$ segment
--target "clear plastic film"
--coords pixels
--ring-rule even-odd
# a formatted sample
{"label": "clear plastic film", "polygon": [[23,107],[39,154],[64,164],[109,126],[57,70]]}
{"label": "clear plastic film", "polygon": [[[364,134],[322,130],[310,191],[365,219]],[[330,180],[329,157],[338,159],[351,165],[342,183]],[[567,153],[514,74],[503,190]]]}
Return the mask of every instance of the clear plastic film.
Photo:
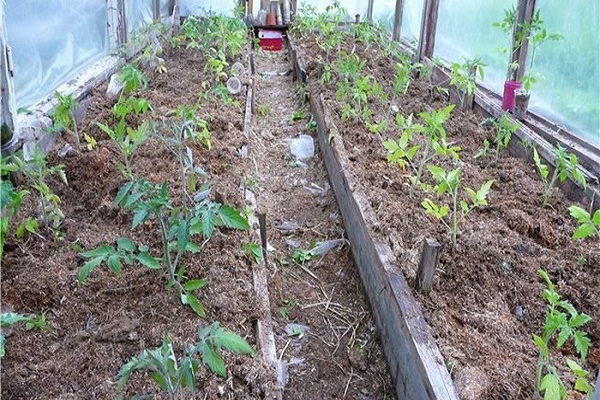
{"label": "clear plastic film", "polygon": [[96,61],[108,53],[106,21],[106,1],[97,0],[93,1],[67,0],[56,1],[38,0],[7,0],[5,6],[8,40],[12,49],[14,69],[14,82],[17,107],[28,107],[52,93],[56,88]]}
{"label": "clear plastic film", "polygon": [[145,26],[151,24],[153,21],[153,0],[126,0],[125,4],[126,6],[127,28],[129,33],[138,31]]}

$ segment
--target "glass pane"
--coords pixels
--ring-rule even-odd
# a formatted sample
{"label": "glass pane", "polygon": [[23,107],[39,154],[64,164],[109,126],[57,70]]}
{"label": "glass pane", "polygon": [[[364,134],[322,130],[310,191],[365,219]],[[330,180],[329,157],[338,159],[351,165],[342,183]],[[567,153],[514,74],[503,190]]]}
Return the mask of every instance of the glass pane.
{"label": "glass pane", "polygon": [[127,28],[129,32],[134,32],[153,22],[153,0],[126,0],[125,2],[126,6]]}
{"label": "glass pane", "polygon": [[7,1],[5,5],[8,40],[12,48],[14,67],[14,81],[17,107],[28,107],[50,94],[60,85],[66,82],[91,63],[97,60],[107,53],[106,11],[106,1],[96,1],[64,0],[63,1],[30,0],[26,1]]}
{"label": "glass pane", "polygon": [[558,41],[550,41],[542,44],[536,53],[532,71],[542,73],[546,77],[532,87],[531,108],[552,120],[573,130],[581,137],[600,147],[600,62],[599,58],[600,38],[599,1],[579,1],[567,3],[559,0],[547,0],[540,3],[540,15],[549,33],[560,33],[565,39]]}
{"label": "glass pane", "polygon": [[404,0],[404,8],[402,18],[401,33],[401,37],[410,43],[415,47],[417,45],[420,33],[420,28],[423,10],[424,0]]}
{"label": "glass pane", "polygon": [[450,62],[463,62],[463,57],[470,59],[479,58],[487,65],[484,70],[485,74],[484,82],[501,94],[506,74],[506,68],[509,57],[508,53],[499,49],[501,48],[509,49],[510,45],[510,35],[503,33],[500,29],[492,26],[494,22],[500,21],[503,17],[505,8],[509,8],[513,4],[504,0],[490,0],[483,2],[466,2],[459,0],[445,0],[440,3],[434,55]]}

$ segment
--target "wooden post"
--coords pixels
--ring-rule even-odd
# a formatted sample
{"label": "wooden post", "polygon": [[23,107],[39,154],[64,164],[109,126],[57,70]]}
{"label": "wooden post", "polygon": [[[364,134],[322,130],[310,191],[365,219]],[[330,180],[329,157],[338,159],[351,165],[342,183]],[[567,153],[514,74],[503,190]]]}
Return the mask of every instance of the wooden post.
{"label": "wooden post", "polygon": [[401,36],[401,29],[403,14],[404,0],[396,0],[395,10],[394,21],[392,36],[393,40],[399,41]]}
{"label": "wooden post", "polygon": [[16,129],[16,115],[17,117],[15,95],[13,81],[13,70],[11,49],[8,43],[8,39],[6,25],[6,21],[4,9],[4,2],[0,0],[0,21],[1,25],[0,34],[0,90],[1,94],[0,99],[0,124],[2,135],[2,139],[8,143],[10,139],[17,136]]}
{"label": "wooden post", "polygon": [[114,50],[126,44],[127,42],[127,32],[125,8],[125,4],[124,0],[107,0],[108,38],[110,47]]}
{"label": "wooden post", "polygon": [[[517,40],[517,36],[522,25],[531,21],[535,11],[535,0],[519,0],[518,5],[515,25],[513,28],[512,48],[509,66],[508,65],[507,77],[509,77],[513,80],[519,80],[525,73],[528,48],[528,40],[523,40],[519,47]],[[519,64],[518,67],[514,72],[510,66],[515,63]]]}
{"label": "wooden post", "polygon": [[177,2],[177,0],[169,0],[169,15],[173,15],[173,13],[175,6]]}
{"label": "wooden post", "polygon": [[160,21],[161,19],[161,1],[159,0],[153,0],[153,19],[156,21]]}
{"label": "wooden post", "polygon": [[423,14],[421,24],[420,36],[417,54],[417,61],[421,61],[425,58],[432,59],[434,50],[435,39],[438,15],[439,4],[439,0],[425,0],[423,10]]}
{"label": "wooden post", "polygon": [[441,248],[441,244],[434,238],[426,238],[423,243],[423,248],[419,265],[415,282],[415,286],[417,290],[424,293],[428,293],[432,288],[435,271],[439,260],[439,252]]}
{"label": "wooden post", "polygon": [[370,0],[368,1],[367,16],[367,21],[372,22],[373,20],[373,8],[374,0]]}

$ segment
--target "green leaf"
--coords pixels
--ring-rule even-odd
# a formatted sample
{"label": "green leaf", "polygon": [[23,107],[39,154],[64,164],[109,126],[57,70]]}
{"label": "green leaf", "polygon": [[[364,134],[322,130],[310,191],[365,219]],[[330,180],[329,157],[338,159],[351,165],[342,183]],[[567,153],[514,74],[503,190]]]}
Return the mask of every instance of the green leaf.
{"label": "green leaf", "polygon": [[596,229],[595,228],[592,224],[588,223],[584,223],[578,227],[575,231],[572,236],[573,239],[584,239],[593,235]]}
{"label": "green leaf", "polygon": [[428,166],[428,169],[433,176],[438,182],[442,182],[445,180],[446,172],[443,168],[436,166]]}
{"label": "green leaf", "polygon": [[129,192],[135,184],[135,182],[129,182],[125,184],[119,189],[119,190],[115,199],[114,202],[116,205],[120,205],[126,198]]}
{"label": "green leaf", "polygon": [[165,379],[164,375],[159,372],[155,371],[154,371],[150,374],[152,378],[158,385],[163,391],[168,391],[169,389],[168,383],[166,377]]}
{"label": "green leaf", "polygon": [[586,359],[589,348],[591,345],[591,341],[585,332],[577,330],[573,334],[573,340],[576,348],[582,360]]}
{"label": "green leaf", "polygon": [[117,239],[117,248],[120,250],[124,250],[128,252],[133,252],[135,249],[135,243],[132,239],[124,237],[121,237]]}
{"label": "green leaf", "polygon": [[240,336],[233,332],[229,331],[223,327],[219,327],[212,336],[213,341],[216,346],[227,350],[232,352],[236,354],[247,354],[253,356],[255,355],[255,353],[251,346]]}
{"label": "green leaf", "polygon": [[540,388],[544,393],[544,400],[562,400],[564,389],[563,385],[559,377],[553,374],[546,374],[543,378],[540,384]]}
{"label": "green leaf", "polygon": [[202,304],[198,299],[198,298],[193,295],[188,293],[186,296],[187,303],[199,316],[204,317],[206,316],[205,308]]}
{"label": "green leaf", "polygon": [[183,387],[187,387],[191,391],[192,395],[195,394],[196,388],[196,374],[198,367],[198,363],[189,357],[185,357],[181,363],[181,370],[180,374],[181,378],[181,383]]}
{"label": "green leaf", "polygon": [[110,255],[107,260],[107,264],[112,271],[118,276],[120,275],[122,267],[119,254],[117,253],[113,253],[115,254]]}
{"label": "green leaf", "polygon": [[215,226],[217,215],[212,209],[208,208],[202,212],[202,233],[206,239],[211,239],[213,231]]}
{"label": "green leaf", "polygon": [[592,219],[593,223],[597,226],[600,226],[600,209],[597,209],[594,214]]}
{"label": "green leaf", "polygon": [[32,317],[33,316],[29,316],[12,312],[7,312],[5,313],[0,313],[0,327],[4,328],[20,322],[24,322],[29,321]]}
{"label": "green leaf", "polygon": [[161,269],[162,267],[161,262],[160,264],[160,259],[154,257],[149,253],[146,251],[142,251],[137,257],[138,260],[141,264],[150,269]]}
{"label": "green leaf", "polygon": [[533,338],[534,342],[538,348],[542,357],[547,358],[549,357],[549,351],[547,345],[547,343],[539,336],[535,334],[533,334]]}
{"label": "green leaf", "polygon": [[574,389],[580,392],[585,393],[591,395],[594,389],[586,378],[582,377],[578,377],[575,382]]}
{"label": "green leaf", "polygon": [[568,366],[575,375],[579,377],[586,377],[589,373],[583,369],[578,363],[572,360],[567,358],[566,362]]}
{"label": "green leaf", "polygon": [[200,347],[201,348],[202,358],[203,363],[208,366],[211,371],[224,378],[227,378],[226,368],[222,358],[218,353],[214,346],[207,342],[203,342]]}
{"label": "green leaf", "polygon": [[133,230],[137,228],[140,224],[147,220],[150,214],[149,209],[145,208],[140,208],[134,215],[132,222],[132,225],[131,230]]}
{"label": "green leaf", "polygon": [[571,216],[575,218],[578,222],[583,223],[588,222],[590,219],[590,215],[587,211],[580,207],[573,205],[569,207],[568,208]]}
{"label": "green leaf", "polygon": [[194,291],[203,288],[207,283],[205,279],[196,279],[194,280],[190,280],[186,282],[183,286],[186,291]]}
{"label": "green leaf", "polygon": [[232,207],[225,205],[221,205],[218,210],[218,214],[221,221],[226,227],[234,229],[245,230],[249,229],[250,225],[245,217],[237,210]]}
{"label": "green leaf", "polygon": [[93,269],[101,263],[104,259],[104,257],[100,256],[87,261],[84,265],[83,265],[78,275],[78,284],[82,286],[83,283],[87,278]]}
{"label": "green leaf", "polygon": [[87,251],[80,253],[80,255],[86,258],[99,257],[107,257],[115,252],[115,249],[111,246],[107,244],[103,244],[92,250]]}
{"label": "green leaf", "polygon": [[177,250],[178,254],[183,254],[186,250],[189,239],[189,230],[187,221],[181,219],[178,227],[177,242]]}
{"label": "green leaf", "polygon": [[570,319],[568,325],[572,328],[578,328],[591,321],[592,319],[589,315],[582,313],[576,315]]}
{"label": "green leaf", "polygon": [[5,339],[4,335],[0,332],[0,358],[4,357],[5,353]]}

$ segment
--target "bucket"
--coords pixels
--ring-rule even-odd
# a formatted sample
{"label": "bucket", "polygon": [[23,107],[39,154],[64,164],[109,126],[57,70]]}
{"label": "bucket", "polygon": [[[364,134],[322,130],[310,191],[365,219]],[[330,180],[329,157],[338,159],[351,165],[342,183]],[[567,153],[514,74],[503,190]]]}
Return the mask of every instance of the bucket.
{"label": "bucket", "polygon": [[508,80],[510,81],[505,81],[503,95],[502,104],[501,108],[506,111],[507,109],[514,113],[515,94],[515,90],[522,88],[522,83],[518,81]]}

